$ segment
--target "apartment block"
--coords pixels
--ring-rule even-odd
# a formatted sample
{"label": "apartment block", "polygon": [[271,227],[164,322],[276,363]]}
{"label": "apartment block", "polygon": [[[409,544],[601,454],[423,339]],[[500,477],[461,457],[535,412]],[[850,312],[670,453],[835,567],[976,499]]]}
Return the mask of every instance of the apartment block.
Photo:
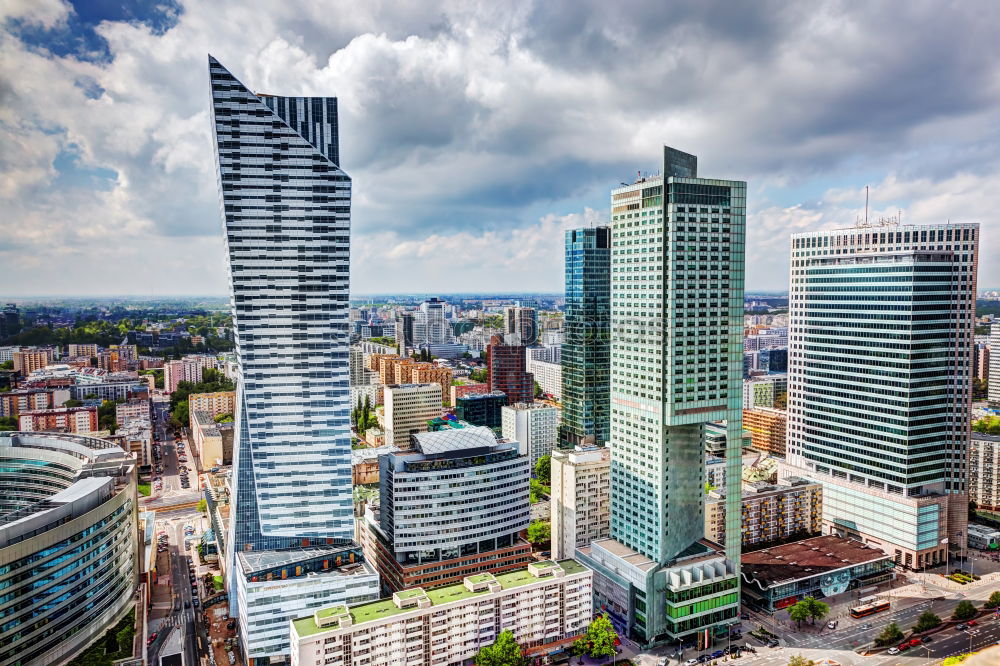
{"label": "apartment block", "polygon": [[234,432],[234,423],[216,423],[215,419],[211,412],[197,410],[190,412],[190,430],[193,449],[201,460],[202,466],[206,468],[218,465],[226,465],[232,463]]}
{"label": "apartment block", "polygon": [[501,431],[503,438],[518,442],[522,453],[528,457],[532,471],[539,458],[551,454],[557,444],[560,413],[558,408],[538,403],[527,404],[519,403],[501,407]]}
{"label": "apartment block", "polygon": [[578,447],[572,450],[554,450],[551,455],[551,551],[555,559],[563,559],[574,554],[577,548],[587,546],[594,540],[608,537],[610,528],[610,449],[603,447]]}
{"label": "apartment block", "polygon": [[404,384],[386,386],[384,392],[384,414],[386,442],[402,450],[409,449],[411,435],[427,431],[427,422],[441,415],[441,393],[440,386],[436,384]]}
{"label": "apartment block", "polygon": [[190,394],[188,398],[190,412],[201,411],[210,413],[213,417],[227,414],[231,415],[235,414],[236,408],[236,391],[222,391],[222,392]]}
{"label": "apartment block", "polygon": [[543,392],[557,401],[562,400],[562,364],[533,358],[529,356],[526,361],[526,368],[528,373],[532,375]]}
{"label": "apartment block", "polygon": [[403,357],[398,360],[391,361],[392,371],[394,374],[393,379],[387,383],[394,384],[414,383],[411,377],[412,368],[418,363],[411,358],[407,358]]}
{"label": "apartment block", "polygon": [[416,383],[436,383],[441,387],[442,399],[442,404],[449,404],[451,383],[453,379],[453,373],[451,369],[438,366],[432,363],[417,363],[411,368],[410,377],[410,381]]}
{"label": "apartment block", "polygon": [[27,375],[34,371],[55,363],[56,357],[56,350],[53,348],[22,348],[21,350],[13,352],[12,357],[14,371],[23,375]]}
{"label": "apartment block", "polygon": [[989,343],[990,351],[988,375],[995,379],[988,386],[988,399],[991,406],[1000,407],[1000,380],[996,380],[1000,377],[1000,322],[995,322],[990,327],[990,334]]}
{"label": "apartment block", "polygon": [[970,444],[969,477],[969,500],[975,502],[978,508],[990,511],[1000,511],[1000,436],[991,435],[973,432]]}
{"label": "apartment block", "polygon": [[98,356],[99,349],[97,344],[74,344],[72,343],[67,345],[67,355],[71,357],[87,357],[91,358]]}
{"label": "apartment block", "polygon": [[[742,496],[741,531],[742,547],[744,551],[753,550],[769,544],[820,535],[822,530],[822,503],[823,493],[821,484],[795,477],[783,479],[777,486],[761,482],[744,484]],[[724,542],[726,529],[726,492],[713,489],[706,500],[705,520],[706,538],[719,543]]]}
{"label": "apartment block", "polygon": [[130,421],[142,421],[151,422],[151,412],[149,399],[145,398],[136,398],[120,404],[117,404],[115,409],[116,423],[120,425],[124,424]]}
{"label": "apartment block", "polygon": [[204,365],[196,360],[190,359],[171,360],[164,364],[164,390],[168,393],[173,393],[177,388],[180,382],[199,383],[202,379]]}
{"label": "apartment block", "polygon": [[973,359],[973,376],[982,381],[988,381],[990,376],[991,345],[987,342],[978,342],[974,344]]}
{"label": "apartment block", "polygon": [[343,666],[423,666],[470,663],[480,648],[491,644],[502,631],[509,629],[529,660],[540,659],[551,653],[562,652],[585,631],[591,618],[592,572],[573,560],[535,562],[517,570],[499,574],[483,573],[466,577],[459,583],[435,589],[411,588],[393,593],[391,598],[352,606],[344,605],[318,610],[313,615],[291,621],[291,666],[324,666],[333,663]]}
{"label": "apartment block", "polygon": [[59,407],[66,401],[71,399],[71,392],[67,389],[41,388],[39,389],[26,389],[4,392],[0,392],[0,417],[14,417],[26,411],[44,410]]}
{"label": "apartment block", "polygon": [[751,409],[759,407],[772,408],[778,407],[786,402],[788,385],[787,374],[760,375],[751,379],[743,379],[743,409]]}
{"label": "apartment block", "polygon": [[58,431],[76,434],[84,434],[98,431],[98,412],[97,407],[63,407],[50,409],[24,412],[19,415],[19,431]]}
{"label": "apartment block", "polygon": [[743,426],[751,435],[751,448],[763,452],[784,458],[786,451],[787,411],[761,407],[760,408],[748,409],[743,409]]}

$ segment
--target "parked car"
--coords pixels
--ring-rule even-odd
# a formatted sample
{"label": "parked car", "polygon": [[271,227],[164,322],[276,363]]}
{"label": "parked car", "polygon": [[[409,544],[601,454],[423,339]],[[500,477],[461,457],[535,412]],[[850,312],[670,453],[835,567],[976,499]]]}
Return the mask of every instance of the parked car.
{"label": "parked car", "polygon": [[724,656],[724,652],[721,650],[717,650],[710,655],[710,658],[714,659],[718,659]]}
{"label": "parked car", "polygon": [[901,652],[908,650],[910,646],[908,642],[904,642],[906,643],[903,643],[898,646],[898,650]]}
{"label": "parked car", "polygon": [[921,640],[917,638],[916,638],[909,640],[908,645],[911,647],[916,647],[920,645],[921,644]]}
{"label": "parked car", "polygon": [[966,623],[968,627],[972,627],[977,625],[977,621],[975,619],[971,619]]}
{"label": "parked car", "polygon": [[930,635],[926,635],[921,638],[921,642],[923,643],[927,643],[932,642],[932,638]]}
{"label": "parked car", "polygon": [[771,648],[777,647],[779,645],[779,641],[776,639],[772,638],[767,642],[767,646]]}
{"label": "parked car", "polygon": [[193,604],[195,608],[198,608],[200,606],[200,602],[196,597],[193,601]]}
{"label": "parked car", "polygon": [[837,621],[831,621],[827,623],[827,628],[833,630],[831,629],[836,629],[837,625]]}
{"label": "parked car", "polygon": [[887,653],[890,655],[896,655],[900,653],[899,649],[895,647],[892,647],[888,649]]}
{"label": "parked car", "polygon": [[955,626],[955,629],[959,631],[963,631],[967,629],[968,625],[964,623],[960,623]]}

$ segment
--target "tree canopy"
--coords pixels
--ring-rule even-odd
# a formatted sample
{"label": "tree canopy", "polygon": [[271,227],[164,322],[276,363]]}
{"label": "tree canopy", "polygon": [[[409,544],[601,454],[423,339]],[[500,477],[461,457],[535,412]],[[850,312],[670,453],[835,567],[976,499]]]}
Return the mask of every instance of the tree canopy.
{"label": "tree canopy", "polygon": [[929,610],[927,610],[919,616],[917,623],[914,627],[914,631],[921,632],[938,627],[942,622],[941,618]]}
{"label": "tree canopy", "polygon": [[480,648],[475,657],[474,662],[476,666],[524,666],[527,662],[523,655],[522,648],[516,641],[511,631],[504,629],[491,645]]}
{"label": "tree canopy", "polygon": [[888,625],[876,636],[875,641],[876,645],[883,646],[889,645],[897,642],[903,638],[903,633],[899,627],[894,621]]}
{"label": "tree canopy", "polygon": [[549,485],[551,480],[551,455],[545,455],[538,458],[534,469],[536,478],[544,485]]}
{"label": "tree canopy", "polygon": [[952,615],[953,619],[962,620],[966,620],[974,618],[977,614],[977,610],[971,602],[967,600],[962,600],[956,607]]}
{"label": "tree canopy", "polygon": [[605,612],[590,622],[584,638],[587,654],[594,658],[609,657],[615,655],[615,642],[617,634],[607,614]]}
{"label": "tree canopy", "polygon": [[551,538],[551,526],[548,521],[536,520],[530,523],[527,530],[527,538],[529,542],[536,545],[549,542]]}

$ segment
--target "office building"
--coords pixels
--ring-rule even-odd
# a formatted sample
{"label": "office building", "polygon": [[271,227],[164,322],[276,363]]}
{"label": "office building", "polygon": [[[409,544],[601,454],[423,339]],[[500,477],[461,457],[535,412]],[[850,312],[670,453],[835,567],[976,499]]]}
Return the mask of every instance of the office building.
{"label": "office building", "polygon": [[562,366],[558,363],[528,357],[526,361],[526,368],[528,373],[531,374],[541,390],[546,396],[550,396],[552,400],[560,401],[562,397]]}
{"label": "office building", "polygon": [[517,344],[505,344],[499,336],[493,336],[487,350],[488,385],[491,391],[501,391],[507,395],[509,404],[522,402],[527,403],[534,402],[534,377],[526,371],[526,363],[525,346]]}
{"label": "office building", "polygon": [[395,339],[399,346],[400,353],[406,353],[406,350],[411,349],[415,346],[414,331],[414,314],[411,312],[401,312],[397,318],[395,324]]}
{"label": "office building", "polygon": [[991,406],[1000,407],[1000,321],[993,323],[990,327],[990,339],[989,376],[996,380],[989,383],[988,388],[988,399]]}
{"label": "office building", "polygon": [[504,309],[504,328],[506,336],[516,336],[517,343],[526,346],[535,345],[538,341],[538,328],[537,313],[535,308],[515,306],[510,306]]}
{"label": "office building", "polygon": [[319,610],[312,615],[292,622],[292,666],[325,666],[331,662],[346,666],[381,666],[471,663],[480,648],[490,645],[503,630],[510,630],[528,659],[541,659],[552,653],[564,653],[568,645],[585,633],[591,617],[592,572],[573,560],[534,562],[517,570],[499,574],[484,573],[466,577],[461,582],[438,589],[413,588],[393,593],[390,598],[351,607],[341,606]]}
{"label": "office building", "polygon": [[508,404],[508,396],[499,390],[486,393],[473,393],[464,395],[458,398],[455,404],[455,415],[458,419],[474,425],[485,426],[497,430],[502,427],[502,408]]}
{"label": "office building", "polygon": [[183,381],[195,384],[202,381],[204,366],[202,363],[193,359],[181,359],[168,361],[164,363],[164,390],[168,393],[172,393],[177,390],[178,384]]}
{"label": "office building", "polygon": [[[662,175],[643,177],[612,191],[610,438],[612,443],[610,539],[596,541],[577,555],[595,568],[595,602],[606,608],[617,627],[643,645],[694,638],[700,632],[727,634],[729,625],[739,620],[739,486],[740,470],[745,200],[745,182],[699,178],[696,157],[664,146]],[[726,420],[727,426],[727,526],[725,550],[704,538],[704,498],[705,456],[702,438],[703,423]]]}
{"label": "office building", "polygon": [[787,422],[787,411],[769,408],[760,407],[752,409],[743,409],[743,426],[751,435],[750,448],[775,456],[782,457],[786,456]]}
{"label": "office building", "polygon": [[610,411],[609,396],[610,348],[610,284],[611,228],[606,226],[565,231],[565,299],[564,341],[561,352],[561,376],[562,408],[560,440],[564,446],[604,444],[609,438]]}
{"label": "office building", "polygon": [[42,433],[6,433],[0,433],[0,459],[5,473],[0,476],[0,511],[3,515],[0,538],[0,583],[5,589],[5,621],[0,631],[0,662],[7,664],[66,664],[103,637],[135,607],[135,589],[140,567],[137,529],[135,460],[107,441],[79,436]]}
{"label": "office building", "polygon": [[386,443],[403,450],[408,449],[411,443],[411,435],[427,431],[427,422],[441,415],[441,390],[439,385],[428,383],[426,384],[407,384],[386,386],[384,390],[384,416]]}
{"label": "office building", "polygon": [[768,374],[754,377],[743,381],[743,410],[760,407],[783,409],[787,402],[787,374]]}
{"label": "office building", "polygon": [[807,596],[823,599],[827,603],[836,604],[851,600],[855,591],[892,581],[895,577],[895,565],[891,557],[878,548],[866,545],[859,541],[831,535],[825,535],[745,553],[743,557],[743,591],[744,603],[758,611],[769,614],[792,605]]}
{"label": "office building", "polygon": [[56,352],[54,348],[22,348],[12,353],[13,370],[23,376],[28,375],[33,372],[55,363],[56,357]]}
{"label": "office building", "polygon": [[437,298],[431,298],[421,304],[418,310],[413,313],[413,346],[419,346],[423,344],[447,344],[451,342],[451,328],[446,315],[446,303]]}
{"label": "office building", "polygon": [[968,508],[967,466],[971,409],[971,375],[979,227],[975,224],[940,224],[910,227],[891,224],[792,235],[789,348],[793,351],[789,371],[787,475],[804,476],[824,485],[824,531],[856,538],[887,551],[900,565],[915,569],[945,561],[947,543],[958,544],[966,528]]}
{"label": "office building", "polygon": [[[822,528],[822,488],[820,484],[797,478],[788,478],[776,485],[763,482],[744,483],[742,493],[741,528],[743,552],[754,550],[768,544],[820,535]],[[706,538],[719,544],[724,541],[726,526],[726,510],[725,491],[711,490],[706,500],[705,523]]]}
{"label": "office building", "polygon": [[348,287],[351,178],[340,168],[336,99],[255,95],[213,58],[209,58],[212,116],[239,373],[235,419],[235,436],[228,562],[230,613],[238,621],[242,655],[253,663],[289,654],[287,620],[325,605],[366,600],[377,594],[378,576],[360,560],[360,551],[354,544],[350,440]]}
{"label": "office building", "polygon": [[501,432],[504,439],[519,442],[521,453],[528,456],[531,469],[533,470],[538,459],[551,453],[557,444],[558,438],[559,408],[537,403],[529,404],[520,403],[501,407]]}
{"label": "office building", "polygon": [[98,431],[98,407],[59,407],[50,409],[29,411],[19,413],[19,430],[27,432],[36,431],[57,431],[71,433],[87,434]]}
{"label": "office building", "polygon": [[517,443],[500,440],[486,427],[468,427],[415,434],[407,451],[380,456],[379,506],[367,506],[362,536],[367,559],[377,567],[384,587],[392,592],[418,585],[429,588],[460,582],[463,577],[486,571],[496,573],[523,567],[530,559],[531,547],[517,535],[528,526],[530,517],[529,492],[530,472],[527,457],[519,453]]}
{"label": "office building", "polygon": [[969,499],[980,509],[990,511],[1000,512],[1000,436],[973,432],[970,442],[969,459]]}
{"label": "office building", "polygon": [[596,540],[608,537],[610,528],[610,449],[603,447],[577,447],[572,450],[559,449],[551,453],[551,499],[550,503],[551,551],[555,559],[561,559]]}

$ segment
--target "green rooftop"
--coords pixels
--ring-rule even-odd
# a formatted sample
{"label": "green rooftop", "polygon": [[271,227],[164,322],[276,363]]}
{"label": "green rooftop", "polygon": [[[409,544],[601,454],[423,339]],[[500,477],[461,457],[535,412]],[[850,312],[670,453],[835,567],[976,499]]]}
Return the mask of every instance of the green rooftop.
{"label": "green rooftop", "polygon": [[342,605],[336,606],[320,609],[315,612],[318,617],[323,618],[329,617],[346,612],[346,607]]}
{"label": "green rooftop", "polygon": [[[468,589],[463,582],[433,589],[410,588],[396,593],[400,599],[407,599],[426,594],[433,606],[445,604],[490,594],[488,590],[473,592]],[[397,607],[392,598],[388,598],[352,606],[347,609],[355,625],[414,611],[413,607],[402,609]],[[541,578],[534,576],[525,568],[499,574],[481,573],[469,577],[475,584],[495,578],[504,590],[510,589],[551,578]],[[292,621],[298,637],[307,637],[333,628],[331,627],[319,627],[316,623],[313,615]],[[545,561],[532,563],[535,569],[545,570],[560,565],[567,575],[578,574],[588,569],[574,560],[570,559],[557,562]],[[342,611],[342,605],[316,611],[322,619]]]}

